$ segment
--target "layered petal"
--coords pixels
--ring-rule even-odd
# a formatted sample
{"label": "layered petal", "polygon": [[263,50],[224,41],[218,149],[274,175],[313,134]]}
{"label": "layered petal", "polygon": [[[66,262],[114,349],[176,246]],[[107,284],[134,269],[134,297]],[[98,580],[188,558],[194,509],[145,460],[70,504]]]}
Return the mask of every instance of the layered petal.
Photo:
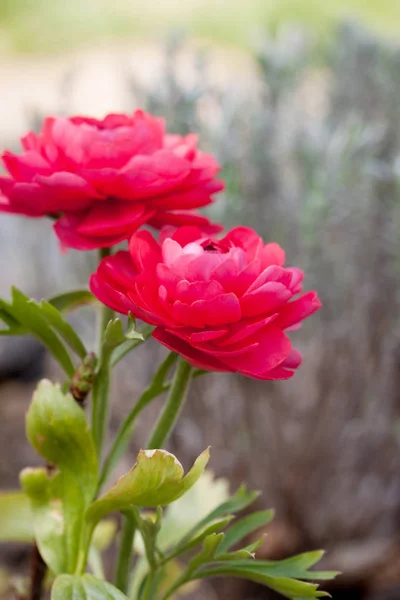
{"label": "layered petal", "polygon": [[157,327],[152,335],[162,344],[183,356],[190,364],[203,369],[241,373],[246,376],[262,380],[289,379],[302,362],[301,354],[293,347],[285,332],[296,327],[321,306],[316,292],[310,292],[297,299],[293,297],[300,291],[303,274],[298,268],[284,268],[284,251],[275,244],[264,244],[256,233],[246,228],[236,228],[219,240],[192,226],[175,230],[171,228],[162,231],[158,243],[148,231],[137,232],[131,239],[129,252],[120,252],[103,260],[92,279],[91,289],[103,302],[122,312],[130,312]]}
{"label": "layered petal", "polygon": [[212,224],[210,220],[192,211],[212,203],[214,194],[223,189],[223,183],[215,178],[220,168],[213,157],[197,149],[197,137],[191,134],[184,136],[166,134],[163,120],[141,111],[137,111],[130,115],[110,114],[103,119],[78,116],[46,119],[39,134],[29,133],[20,140],[24,151],[18,155],[6,151],[1,158],[9,176],[0,178],[0,192],[8,200],[0,202],[0,212],[20,214],[30,217],[56,216],[60,219],[54,229],[63,246],[84,250],[111,246],[130,237],[138,228],[147,223],[159,229],[166,224],[176,227],[182,225],[196,226],[208,234],[220,231],[220,226]]}

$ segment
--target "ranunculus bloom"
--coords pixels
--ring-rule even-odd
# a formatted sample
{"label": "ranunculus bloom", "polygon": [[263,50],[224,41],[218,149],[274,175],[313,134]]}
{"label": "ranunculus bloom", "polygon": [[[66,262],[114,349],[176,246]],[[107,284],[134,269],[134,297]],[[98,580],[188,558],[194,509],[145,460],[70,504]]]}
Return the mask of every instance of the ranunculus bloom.
{"label": "ranunculus bloom", "polygon": [[145,222],[157,228],[166,225],[196,225],[209,232],[221,230],[192,210],[212,203],[212,194],[223,189],[223,183],[215,178],[220,168],[213,157],[197,149],[197,136],[190,134],[185,136],[166,134],[163,120],[138,110],[133,115],[111,114],[100,120],[83,117],[46,119],[39,134],[30,133],[22,139],[23,153],[18,155],[6,151],[1,158],[11,177],[0,177],[0,211],[35,217],[51,216],[56,218],[55,231],[64,246],[85,250],[110,246],[128,238]]}
{"label": "ranunculus bloom", "polygon": [[91,280],[91,291],[105,304],[117,311],[126,314],[130,312],[148,323],[156,325],[153,336],[166,347],[180,354],[192,365],[209,370],[237,372],[258,379],[286,379],[291,377],[301,361],[301,355],[293,346],[284,331],[300,326],[301,321],[319,309],[321,305],[316,292],[309,292],[295,299],[301,288],[303,272],[296,268],[284,268],[285,253],[276,243],[265,244],[253,230],[243,227],[233,229],[221,240],[205,239],[195,227],[182,227],[169,237],[162,232],[159,244],[148,231],[140,231],[131,238],[129,251],[121,251],[103,260]]}

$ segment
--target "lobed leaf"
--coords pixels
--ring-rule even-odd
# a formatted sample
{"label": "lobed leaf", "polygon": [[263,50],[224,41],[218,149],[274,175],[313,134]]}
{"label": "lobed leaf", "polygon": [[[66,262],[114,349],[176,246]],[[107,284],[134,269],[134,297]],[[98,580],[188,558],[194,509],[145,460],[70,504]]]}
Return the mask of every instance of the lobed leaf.
{"label": "lobed leaf", "polygon": [[[60,474],[55,478],[47,477],[47,483],[43,474],[36,473],[36,477],[40,477],[46,493],[38,498],[38,485],[34,485],[33,474],[25,471],[22,475],[22,482],[36,512],[37,519],[42,512],[52,506],[53,500],[62,502],[63,525],[61,535],[64,540],[64,556],[61,562],[68,565],[61,570],[72,572],[76,564],[85,511],[94,497],[97,485],[98,473],[97,459],[94,443],[83,410],[79,407],[70,394],[63,394],[59,386],[43,379],[35,392],[26,418],[28,439],[40,455],[47,461],[57,466]],[[40,538],[41,530],[39,525],[35,530]]]}
{"label": "lobed leaf", "polygon": [[51,600],[127,600],[127,597],[115,587],[109,583],[105,581],[88,574],[81,576],[76,576],[63,574],[57,577],[53,585],[51,595]]}
{"label": "lobed leaf", "polygon": [[182,496],[198,479],[204,470],[209,459],[209,450],[207,449],[197,458],[192,468],[185,477],[182,466],[175,456],[164,450],[141,450],[137,457],[137,461],[131,470],[119,479],[110,490],[89,507],[86,517],[87,521],[96,523],[107,514],[116,510],[125,510],[132,506],[145,507],[163,506],[172,502]]}

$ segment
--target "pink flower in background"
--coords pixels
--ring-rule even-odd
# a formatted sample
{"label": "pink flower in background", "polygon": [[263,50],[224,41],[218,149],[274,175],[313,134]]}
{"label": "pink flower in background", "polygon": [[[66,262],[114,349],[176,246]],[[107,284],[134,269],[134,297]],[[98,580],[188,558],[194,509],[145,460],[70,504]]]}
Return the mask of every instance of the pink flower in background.
{"label": "pink flower in background", "polygon": [[295,298],[301,290],[303,272],[296,268],[284,268],[285,252],[275,243],[266,244],[253,230],[243,227],[234,228],[220,240],[205,237],[196,227],[182,227],[173,233],[162,231],[159,243],[146,231],[140,231],[131,238],[129,251],[121,251],[103,260],[91,280],[91,291],[105,304],[117,311],[126,314],[131,313],[156,327],[152,335],[166,347],[180,354],[192,365],[209,370],[237,372],[256,379],[286,379],[291,377],[301,362],[301,355],[293,346],[285,331],[298,325],[322,306],[315,291]]}
{"label": "pink flower in background", "polygon": [[163,120],[138,110],[133,115],[111,114],[100,120],[83,117],[61,118],[46,118],[39,134],[29,133],[22,139],[23,153],[16,154],[6,151],[1,158],[10,176],[0,177],[0,211],[34,217],[52,216],[56,221],[54,228],[63,246],[86,250],[110,246],[128,238],[141,226],[147,223],[153,227],[195,225],[208,233],[219,231],[220,227],[212,224],[194,210],[212,203],[213,194],[223,189],[223,183],[215,178],[220,167],[212,156],[197,149],[197,136],[190,134],[185,136],[166,134]]}

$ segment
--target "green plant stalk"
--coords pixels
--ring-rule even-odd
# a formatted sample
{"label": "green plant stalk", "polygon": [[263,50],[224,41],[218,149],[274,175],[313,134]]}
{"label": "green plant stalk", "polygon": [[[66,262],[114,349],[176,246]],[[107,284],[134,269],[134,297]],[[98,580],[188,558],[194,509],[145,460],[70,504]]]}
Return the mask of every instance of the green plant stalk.
{"label": "green plant stalk", "polygon": [[[97,336],[97,343],[99,363],[99,368],[94,381],[92,393],[92,431],[99,459],[101,458],[104,441],[108,426],[109,414],[110,365],[110,357],[105,355],[102,343],[103,335],[109,321],[113,318],[114,311],[103,305],[99,309],[98,319]],[[103,248],[99,250],[99,262],[104,258],[111,254],[110,248]]]}
{"label": "green plant stalk", "polygon": [[134,538],[136,529],[135,521],[130,514],[126,513],[123,517],[123,522],[118,560],[116,569],[115,580],[115,585],[120,591],[126,595],[128,588]]}
{"label": "green plant stalk", "polygon": [[[146,445],[148,449],[162,448],[173,429],[175,425],[183,406],[194,369],[184,359],[179,358],[178,362],[170,387],[169,394],[161,414],[154,428]],[[153,600],[154,590],[154,583],[156,578],[158,565],[155,566],[151,556],[147,556],[149,564],[149,572],[146,579],[145,588],[142,595],[141,600]]]}
{"label": "green plant stalk", "polygon": [[165,382],[166,377],[177,358],[176,354],[171,352],[161,364],[155,374],[152,382],[139,398],[131,411],[122,423],[109,453],[103,467],[99,482],[99,491],[107,480],[119,458],[123,453],[130,441],[133,427],[136,418],[145,407],[155,398],[170,389],[170,382]]}
{"label": "green plant stalk", "polygon": [[151,434],[146,447],[149,449],[157,449],[162,448],[175,425],[183,406],[192,374],[193,368],[184,359],[180,358],[178,362],[174,376],[171,385],[168,397],[161,414]]}

